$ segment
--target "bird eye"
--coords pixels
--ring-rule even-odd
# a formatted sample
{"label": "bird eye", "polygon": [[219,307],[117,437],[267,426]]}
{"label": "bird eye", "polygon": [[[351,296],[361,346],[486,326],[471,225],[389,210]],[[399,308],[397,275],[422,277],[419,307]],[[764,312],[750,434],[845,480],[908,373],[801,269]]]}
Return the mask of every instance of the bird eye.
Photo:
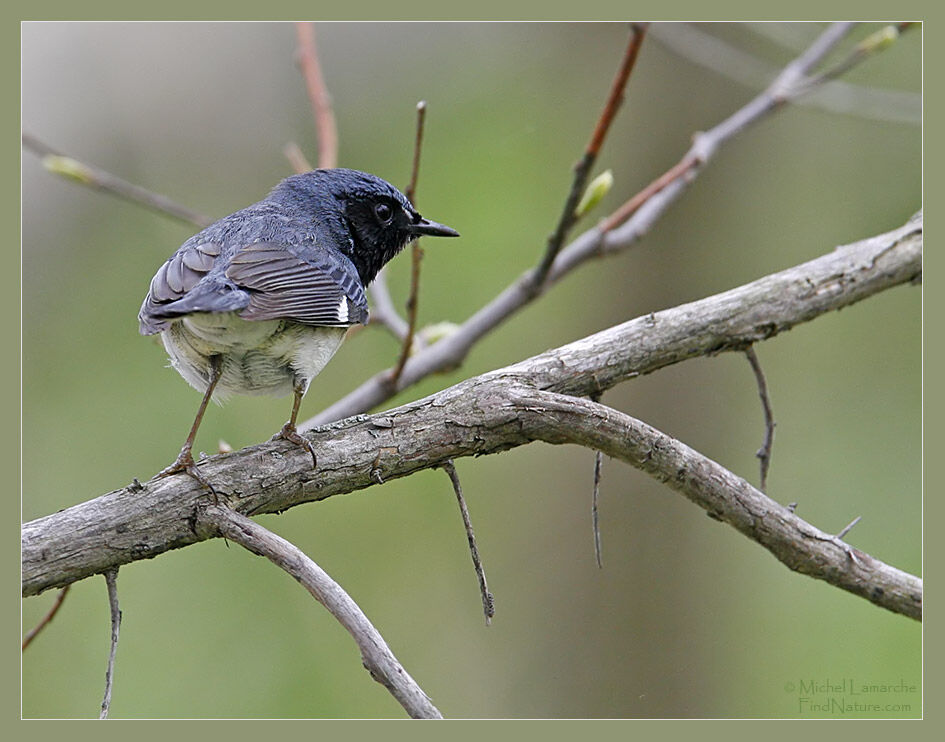
{"label": "bird eye", "polygon": [[393,216],[393,212],[390,206],[385,203],[379,203],[375,205],[374,210],[375,215],[379,222],[384,225],[389,224]]}

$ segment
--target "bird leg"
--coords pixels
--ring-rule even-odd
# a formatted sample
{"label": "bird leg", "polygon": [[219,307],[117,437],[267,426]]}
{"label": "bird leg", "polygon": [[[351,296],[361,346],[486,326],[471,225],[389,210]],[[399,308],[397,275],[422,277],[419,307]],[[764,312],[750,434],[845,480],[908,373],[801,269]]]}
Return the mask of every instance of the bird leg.
{"label": "bird leg", "polygon": [[297,383],[294,389],[294,399],[293,406],[290,418],[284,425],[281,430],[273,439],[278,438],[282,438],[306,449],[312,457],[313,463],[313,468],[317,468],[317,458],[313,444],[307,439],[300,435],[296,427],[296,421],[301,402],[306,389],[306,385]]}
{"label": "bird leg", "polygon": [[192,453],[193,446],[198,429],[217,383],[221,375],[222,365],[222,359],[220,355],[210,356],[210,366],[208,378],[208,385],[188,436],[175,462],[155,475],[154,479],[163,478],[181,472],[186,472],[215,495],[217,494],[215,489],[197,468]]}

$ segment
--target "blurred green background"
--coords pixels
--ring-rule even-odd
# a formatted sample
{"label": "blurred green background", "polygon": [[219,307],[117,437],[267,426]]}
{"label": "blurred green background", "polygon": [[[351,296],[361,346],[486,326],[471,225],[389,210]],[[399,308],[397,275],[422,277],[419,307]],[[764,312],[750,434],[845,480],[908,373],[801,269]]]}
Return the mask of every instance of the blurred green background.
{"label": "blurred green background", "polygon": [[[535,444],[497,456],[457,461],[498,611],[487,629],[448,477],[438,470],[259,520],[310,554],[351,593],[443,713],[452,717],[815,717],[800,708],[800,682],[907,683],[917,692],[860,696],[894,718],[920,715],[921,625],[822,583],[791,573],[761,548],[634,469],[605,460],[600,502],[604,568],[595,565],[590,519],[593,452]],[[371,171],[403,187],[409,177],[416,101],[429,103],[418,203],[423,214],[458,228],[461,240],[426,244],[420,322],[461,321],[537,261],[560,210],[577,159],[602,106],[629,33],[623,24],[363,24],[320,24],[319,50],[338,119],[341,165]],[[617,257],[587,265],[477,345],[461,370],[426,380],[395,401],[402,402],[649,312],[701,298],[823,254],[835,246],[900,226],[921,204],[921,130],[915,118],[922,73],[919,29],[845,77],[850,84],[912,93],[913,104],[886,100],[881,119],[793,106],[735,138],[638,246]],[[45,173],[36,155],[23,152],[23,520],[33,519],[153,474],[176,456],[200,399],[170,368],[158,343],[137,333],[136,314],[152,274],[193,228]],[[213,216],[221,216],[256,201],[290,171],[281,148],[295,140],[314,162],[317,149],[308,100],[294,61],[295,29],[284,23],[26,23],[22,33],[23,128],[52,146]],[[215,540],[124,567],[119,578],[123,621],[112,710],[114,717],[403,717],[400,707],[364,671],[351,638],[295,582],[260,558]],[[898,288],[758,345],[778,424],[768,493],[829,533],[862,515],[849,543],[907,571],[921,573],[920,416],[920,289]],[[584,229],[674,163],[688,147],[693,131],[708,129],[757,92],[672,50],[658,27],[647,41],[595,173],[612,167],[616,185]],[[604,401],[673,435],[756,483],[763,422],[754,380],[744,356],[730,354],[680,364],[610,391]],[[103,579],[78,582],[57,619],[24,655],[22,712],[25,717],[94,717],[100,704],[110,629]],[[313,414],[392,362],[398,346],[385,331],[371,328],[352,337],[313,385],[301,414]],[[267,439],[286,420],[289,399],[237,398],[208,412],[196,448],[213,453],[222,438],[236,448]],[[756,56],[761,70],[782,66],[820,31],[815,25],[699,25],[698,30]],[[53,602],[53,592],[23,602],[23,627],[31,627]],[[409,259],[391,264],[390,289],[401,304],[409,282]],[[877,27],[856,30],[850,44]]]}

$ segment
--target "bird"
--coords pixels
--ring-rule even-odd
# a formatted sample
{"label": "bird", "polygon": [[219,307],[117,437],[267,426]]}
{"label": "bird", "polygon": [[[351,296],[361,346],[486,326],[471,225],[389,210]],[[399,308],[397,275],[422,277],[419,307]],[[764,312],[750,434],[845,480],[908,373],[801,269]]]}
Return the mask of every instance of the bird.
{"label": "bird", "polygon": [[423,218],[401,191],[376,175],[346,168],[324,168],[290,176],[278,183],[264,199],[219,220],[185,241],[155,273],[138,315],[140,334],[159,335],[173,368],[204,397],[177,460],[154,476],[158,479],[184,471],[214,493],[214,488],[197,468],[191,449],[210,399],[221,403],[233,394],[285,396],[295,394],[289,419],[276,435],[308,450],[317,469],[317,458],[312,443],[300,435],[296,426],[300,404],[312,381],[339,348],[349,327],[369,322],[366,289],[382,267],[412,241],[422,236],[459,237],[454,228]]}

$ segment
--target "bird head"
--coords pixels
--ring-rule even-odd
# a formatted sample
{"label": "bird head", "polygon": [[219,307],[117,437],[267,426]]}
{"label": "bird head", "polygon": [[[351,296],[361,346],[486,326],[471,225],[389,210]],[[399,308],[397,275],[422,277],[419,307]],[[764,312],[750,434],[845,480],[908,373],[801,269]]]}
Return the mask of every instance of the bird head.
{"label": "bird head", "polygon": [[459,236],[454,229],[422,217],[404,195],[390,183],[369,173],[341,168],[316,170],[287,178],[275,189],[283,194],[289,192],[297,198],[318,224],[325,226],[331,231],[339,248],[351,259],[365,285],[372,281],[380,269],[410,242],[423,235],[452,237]]}

